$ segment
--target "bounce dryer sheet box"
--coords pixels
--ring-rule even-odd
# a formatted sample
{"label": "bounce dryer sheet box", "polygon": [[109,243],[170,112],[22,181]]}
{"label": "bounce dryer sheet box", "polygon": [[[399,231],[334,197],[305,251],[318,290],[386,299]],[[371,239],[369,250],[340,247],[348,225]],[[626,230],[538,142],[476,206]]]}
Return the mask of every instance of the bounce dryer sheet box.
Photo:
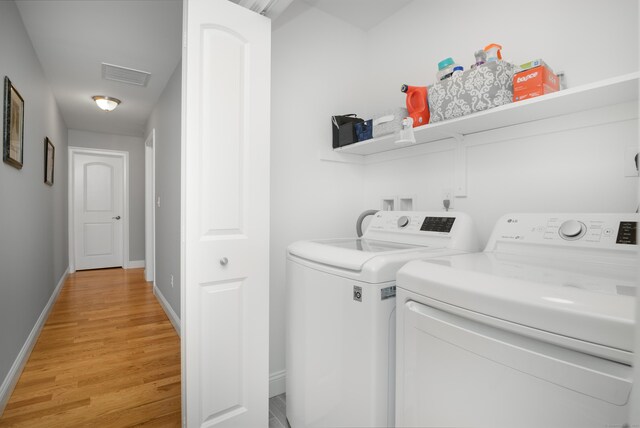
{"label": "bounce dryer sheet box", "polygon": [[559,89],[559,79],[547,65],[541,60],[535,60],[520,66],[521,70],[513,76],[513,101],[519,101],[558,91]]}

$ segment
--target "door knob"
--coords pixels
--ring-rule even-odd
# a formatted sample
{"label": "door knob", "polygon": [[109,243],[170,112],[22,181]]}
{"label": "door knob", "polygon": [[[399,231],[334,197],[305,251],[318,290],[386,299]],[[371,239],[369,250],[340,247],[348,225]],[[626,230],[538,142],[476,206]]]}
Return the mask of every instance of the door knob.
{"label": "door knob", "polygon": [[221,258],[219,262],[220,262],[220,265],[225,266],[228,264],[228,258],[226,257],[222,257],[224,258]]}
{"label": "door knob", "polygon": [[117,215],[119,216],[113,217],[111,218],[113,219],[120,220],[121,218],[121,216]]}

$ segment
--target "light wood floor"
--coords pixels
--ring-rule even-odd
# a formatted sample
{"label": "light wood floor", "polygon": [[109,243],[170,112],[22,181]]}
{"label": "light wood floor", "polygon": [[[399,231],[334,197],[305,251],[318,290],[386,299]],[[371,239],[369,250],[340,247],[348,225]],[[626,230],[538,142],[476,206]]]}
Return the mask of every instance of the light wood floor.
{"label": "light wood floor", "polygon": [[69,276],[45,325],[0,421],[0,427],[16,426],[33,427],[115,427],[138,426],[165,427],[181,426],[180,344],[179,338],[152,292],[152,287],[144,281],[142,269],[108,269],[78,272]]}

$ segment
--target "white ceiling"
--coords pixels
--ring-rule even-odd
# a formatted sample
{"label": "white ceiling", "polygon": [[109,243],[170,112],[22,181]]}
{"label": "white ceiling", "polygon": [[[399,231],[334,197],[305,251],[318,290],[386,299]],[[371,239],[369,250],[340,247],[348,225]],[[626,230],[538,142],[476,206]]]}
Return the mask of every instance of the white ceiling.
{"label": "white ceiling", "polygon": [[397,11],[413,1],[414,0],[300,0],[305,3],[358,27],[366,31],[374,27]]}
{"label": "white ceiling", "polygon": [[[181,57],[182,0],[93,0],[89,1],[67,0],[17,0],[17,5],[28,33],[67,126],[74,129],[144,137],[146,121]],[[103,62],[149,72],[151,76],[147,87],[143,87],[103,80],[101,66]],[[94,95],[106,95],[121,99],[122,103],[115,111],[107,113],[99,110],[91,98]]]}
{"label": "white ceiling", "polygon": [[[144,137],[146,121],[181,57],[182,0],[16,0],[17,5],[28,33],[67,126],[72,129]],[[413,0],[296,0],[274,25],[275,29],[283,21],[295,18],[300,7],[314,7],[365,30],[372,28]],[[103,62],[152,73],[147,88],[102,79],[101,66]],[[91,98],[94,95],[105,95],[121,99],[122,103],[115,111],[107,113],[98,109]]]}

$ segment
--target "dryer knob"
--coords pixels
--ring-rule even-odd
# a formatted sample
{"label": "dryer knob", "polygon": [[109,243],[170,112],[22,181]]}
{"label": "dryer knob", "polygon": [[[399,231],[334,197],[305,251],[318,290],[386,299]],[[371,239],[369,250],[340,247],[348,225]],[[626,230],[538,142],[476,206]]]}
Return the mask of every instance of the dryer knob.
{"label": "dryer knob", "polygon": [[407,226],[410,222],[410,218],[407,216],[402,216],[398,219],[397,224],[399,228],[403,228]]}
{"label": "dryer knob", "polygon": [[582,237],[586,231],[586,226],[581,222],[574,220],[567,220],[560,225],[559,232],[560,236],[565,239],[569,240],[573,240],[578,239]]}

